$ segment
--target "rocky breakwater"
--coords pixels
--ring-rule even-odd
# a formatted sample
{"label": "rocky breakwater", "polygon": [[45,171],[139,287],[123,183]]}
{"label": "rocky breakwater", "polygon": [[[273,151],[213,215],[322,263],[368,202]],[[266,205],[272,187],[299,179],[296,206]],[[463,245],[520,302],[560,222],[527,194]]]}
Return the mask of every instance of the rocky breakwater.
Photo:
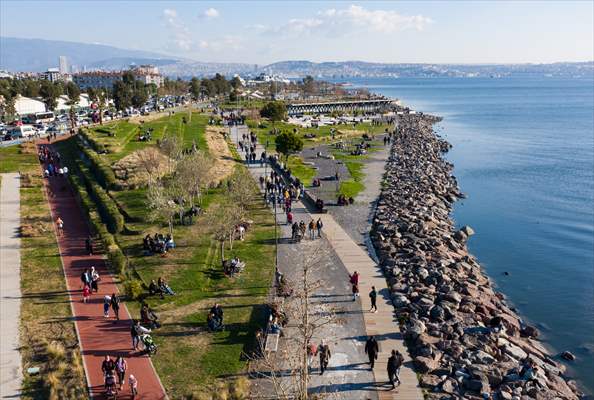
{"label": "rocky breakwater", "polygon": [[423,388],[429,399],[482,398],[527,400],[532,399],[578,399],[580,395],[575,383],[564,378],[564,366],[553,360],[537,339],[538,331],[533,327],[525,325],[500,293],[496,292],[474,257],[468,253],[466,241],[473,232],[468,226],[456,232],[450,213],[454,202],[462,196],[452,172],[454,166],[442,157],[451,145],[433,133],[433,124],[440,119],[431,116],[407,114],[402,116],[386,167],[385,181],[373,221],[371,237],[389,285],[393,303]]}

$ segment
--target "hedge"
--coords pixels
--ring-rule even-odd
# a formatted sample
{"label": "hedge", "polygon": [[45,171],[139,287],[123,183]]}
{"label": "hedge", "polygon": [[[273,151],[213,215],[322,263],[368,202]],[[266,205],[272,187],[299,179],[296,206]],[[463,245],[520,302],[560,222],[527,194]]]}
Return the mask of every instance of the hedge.
{"label": "hedge", "polygon": [[95,138],[90,135],[89,134],[88,130],[81,128],[80,128],[78,132],[89,144],[97,153],[106,153],[107,151],[106,147],[100,142],[98,142]]}
{"label": "hedge", "polygon": [[80,149],[89,161],[91,164],[91,171],[98,182],[105,190],[118,190],[121,188],[117,180],[113,171],[110,166],[106,165],[99,155],[94,151],[80,144]]}

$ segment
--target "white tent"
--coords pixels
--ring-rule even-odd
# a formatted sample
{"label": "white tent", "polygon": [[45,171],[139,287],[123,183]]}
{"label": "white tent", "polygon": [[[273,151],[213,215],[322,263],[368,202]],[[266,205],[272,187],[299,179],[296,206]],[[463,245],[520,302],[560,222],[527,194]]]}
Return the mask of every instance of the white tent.
{"label": "white tent", "polygon": [[45,112],[46,110],[45,104],[40,100],[32,98],[25,97],[19,95],[15,100],[15,110],[18,115],[25,115],[37,113]]}

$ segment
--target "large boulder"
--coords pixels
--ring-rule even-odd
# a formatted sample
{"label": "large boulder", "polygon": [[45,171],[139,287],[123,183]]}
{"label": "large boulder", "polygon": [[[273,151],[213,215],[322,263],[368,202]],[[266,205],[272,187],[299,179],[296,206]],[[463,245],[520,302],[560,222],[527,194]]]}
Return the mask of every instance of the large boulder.
{"label": "large boulder", "polygon": [[419,356],[414,359],[414,364],[417,371],[421,373],[428,373],[438,368],[439,366],[439,360],[429,357]]}

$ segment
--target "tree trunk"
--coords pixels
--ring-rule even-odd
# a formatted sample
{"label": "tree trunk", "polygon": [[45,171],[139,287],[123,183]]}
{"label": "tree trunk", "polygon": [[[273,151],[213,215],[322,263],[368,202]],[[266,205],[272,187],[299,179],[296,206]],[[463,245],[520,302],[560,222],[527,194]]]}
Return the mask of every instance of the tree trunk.
{"label": "tree trunk", "polygon": [[221,247],[221,258],[223,262],[225,259],[224,249],[225,241],[224,239],[220,241]]}

